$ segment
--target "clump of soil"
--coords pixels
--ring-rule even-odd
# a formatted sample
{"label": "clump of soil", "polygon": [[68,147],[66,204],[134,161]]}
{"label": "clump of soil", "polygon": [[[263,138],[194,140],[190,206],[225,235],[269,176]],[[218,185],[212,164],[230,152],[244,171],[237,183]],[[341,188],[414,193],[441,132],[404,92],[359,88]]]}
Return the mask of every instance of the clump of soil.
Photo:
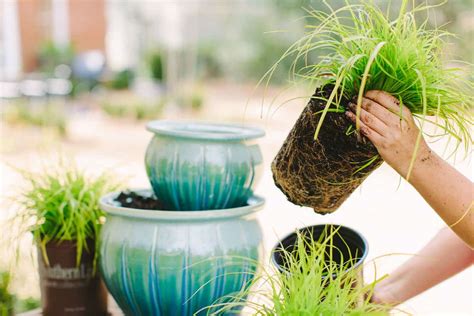
{"label": "clump of soil", "polygon": [[127,207],[132,208],[150,210],[165,210],[160,200],[153,195],[147,196],[139,194],[133,191],[128,191],[128,190],[120,193],[115,200],[123,207]]}
{"label": "clump of soil", "polygon": [[[342,113],[328,112],[319,133],[317,141],[313,138],[321,115],[320,111],[324,109],[327,101],[316,98],[328,99],[332,89],[330,85],[317,90],[299,117],[272,163],[272,169],[274,182],[292,203],[313,208],[315,212],[322,214],[330,213],[336,210],[365,179],[373,171],[382,164],[383,160],[379,156],[368,166],[362,170],[357,171],[378,155],[376,148],[367,138],[359,136],[356,132],[347,134],[348,127],[354,124]],[[350,100],[343,99],[340,103],[342,107],[346,106]]]}

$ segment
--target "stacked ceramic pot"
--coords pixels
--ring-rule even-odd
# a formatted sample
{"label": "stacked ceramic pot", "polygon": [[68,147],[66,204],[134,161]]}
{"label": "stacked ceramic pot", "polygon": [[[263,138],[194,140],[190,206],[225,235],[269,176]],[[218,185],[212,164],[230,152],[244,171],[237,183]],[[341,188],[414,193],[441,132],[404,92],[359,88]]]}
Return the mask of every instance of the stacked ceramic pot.
{"label": "stacked ceramic pot", "polygon": [[154,134],[146,153],[145,160],[146,170],[153,190],[135,191],[142,196],[154,196],[162,206],[159,210],[149,210],[127,207],[117,202],[118,192],[103,197],[101,204],[108,217],[101,234],[100,267],[108,289],[124,312],[128,315],[191,315],[212,313],[212,306],[224,302],[250,285],[259,258],[262,236],[255,214],[263,207],[264,199],[252,194],[262,172],[262,157],[259,147],[253,140],[264,135],[263,130],[230,125],[153,121],[146,128]]}

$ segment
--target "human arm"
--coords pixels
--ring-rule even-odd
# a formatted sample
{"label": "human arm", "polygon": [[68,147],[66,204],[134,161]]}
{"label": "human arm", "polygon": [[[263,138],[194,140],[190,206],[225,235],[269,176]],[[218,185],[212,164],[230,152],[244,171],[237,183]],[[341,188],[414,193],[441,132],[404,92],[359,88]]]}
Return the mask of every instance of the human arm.
{"label": "human arm", "polygon": [[447,228],[444,228],[416,255],[411,258],[386,278],[376,285],[373,295],[371,300],[376,303],[394,306],[399,304],[415,296],[436,285],[472,265],[474,258],[474,251],[467,246],[454,232]]}
{"label": "human arm", "polygon": [[[473,210],[474,184],[463,175],[447,163],[432,151],[421,136],[412,116],[408,108],[401,106],[398,100],[389,94],[381,91],[368,91],[362,101],[362,108],[360,114],[360,132],[373,142],[382,158],[397,171],[400,175],[408,180],[453,231],[472,248],[474,247],[474,214]],[[356,105],[351,103],[350,110],[346,114],[352,121],[356,122]],[[411,160],[416,149],[415,159]]]}

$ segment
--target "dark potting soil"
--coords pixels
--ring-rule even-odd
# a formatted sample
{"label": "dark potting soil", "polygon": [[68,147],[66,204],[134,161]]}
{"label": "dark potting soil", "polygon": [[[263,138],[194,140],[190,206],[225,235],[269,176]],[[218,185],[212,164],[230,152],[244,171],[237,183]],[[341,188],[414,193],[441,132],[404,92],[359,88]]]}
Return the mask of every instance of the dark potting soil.
{"label": "dark potting soil", "polygon": [[152,196],[147,196],[141,195],[133,191],[127,191],[123,191],[119,194],[115,200],[119,202],[122,207],[126,207],[139,209],[152,210],[164,210],[162,203],[156,197]]}
{"label": "dark potting soil", "polygon": [[[131,208],[149,210],[173,210],[175,209],[166,208],[160,200],[153,195],[144,195],[131,190],[127,190],[121,192],[114,200],[123,207],[127,207]],[[250,204],[246,202],[241,205],[235,207],[244,207]]]}
{"label": "dark potting soil", "polygon": [[[322,214],[330,213],[336,210],[365,179],[369,174],[382,164],[383,160],[379,157],[375,146],[366,138],[355,133],[346,133],[352,122],[342,113],[328,112],[325,118],[317,140],[313,138],[323,109],[327,102],[318,98],[328,99],[332,89],[331,85],[322,88],[318,88],[299,117],[272,163],[272,169],[274,182],[292,203],[313,208],[315,212]],[[349,100],[343,98],[340,103],[343,108],[348,104]],[[372,163],[361,171],[357,171],[369,162],[376,157]]]}

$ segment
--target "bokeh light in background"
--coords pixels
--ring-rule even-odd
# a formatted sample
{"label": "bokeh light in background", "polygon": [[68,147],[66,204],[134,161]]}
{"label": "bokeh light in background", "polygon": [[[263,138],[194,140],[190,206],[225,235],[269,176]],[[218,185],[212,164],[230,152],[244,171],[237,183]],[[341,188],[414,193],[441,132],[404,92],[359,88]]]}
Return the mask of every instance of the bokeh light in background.
{"label": "bokeh light in background", "polygon": [[[85,0],[3,0],[0,4],[0,48],[1,176],[0,221],[15,212],[10,200],[21,188],[21,178],[10,166],[28,169],[38,168],[43,162],[53,161],[58,152],[74,158],[82,168],[96,172],[110,168],[119,176],[127,176],[131,186],[148,186],[143,164],[143,154],[150,136],[143,128],[147,120],[162,118],[244,122],[264,127],[269,135],[261,142],[265,160],[268,165],[304,105],[306,100],[294,100],[270,117],[265,116],[274,97],[276,106],[284,100],[305,95],[307,87],[294,87],[285,91],[291,61],[283,62],[274,75],[270,86],[255,89],[256,83],[289,46],[303,34],[310,19],[306,18],[304,9],[321,8],[325,5],[319,0],[230,0],[157,0],[153,1]],[[268,169],[258,191],[269,200],[261,219],[265,227],[267,248],[271,247],[277,238],[295,227],[313,223],[338,222],[354,227],[366,234],[372,246],[372,256],[397,252],[413,253],[431,237],[442,224],[424,202],[406,183],[397,192],[398,178],[386,165],[375,173],[363,187],[363,194],[356,194],[331,218],[322,218],[288,203],[272,183]],[[447,4],[434,8],[428,18],[429,24],[442,26],[459,36],[447,45],[447,50],[454,58],[474,62],[474,8],[471,0],[450,0]],[[461,276],[413,301],[407,308],[419,314],[438,311],[469,315],[472,290],[472,267]],[[14,289],[20,297],[39,295],[35,271],[31,259],[26,256],[18,265]],[[11,263],[11,255],[3,244],[0,250],[0,268],[6,268]],[[396,258],[382,266],[381,271],[389,271],[405,258]],[[466,161],[456,166],[469,176],[471,165]],[[345,0],[328,1],[335,7],[344,5]],[[400,1],[391,1],[394,15]],[[378,0],[385,9],[390,1]],[[387,194],[392,201],[394,205],[386,206]],[[420,230],[420,221],[427,226]],[[24,252],[29,253],[31,249],[25,246]],[[428,1],[432,5],[441,1]]]}

